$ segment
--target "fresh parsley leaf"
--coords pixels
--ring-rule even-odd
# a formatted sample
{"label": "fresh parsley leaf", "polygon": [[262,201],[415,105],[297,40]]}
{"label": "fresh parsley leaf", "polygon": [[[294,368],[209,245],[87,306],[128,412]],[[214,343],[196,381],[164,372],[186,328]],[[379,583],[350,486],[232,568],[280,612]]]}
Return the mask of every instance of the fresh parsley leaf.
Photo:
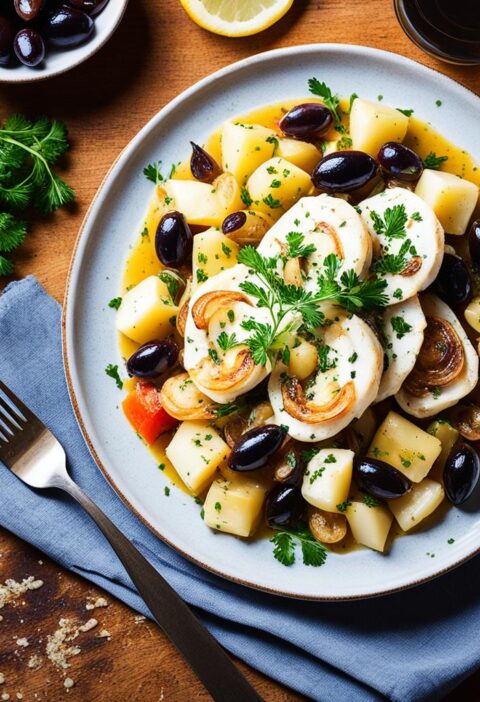
{"label": "fresh parsley leaf", "polygon": [[399,204],[385,210],[383,219],[378,213],[372,210],[370,213],[373,223],[373,228],[378,235],[384,235],[387,239],[404,238],[406,235],[406,226],[408,218],[404,204]]}
{"label": "fresh parsley leaf", "polygon": [[435,152],[430,152],[423,160],[424,166],[429,169],[433,169],[435,170],[440,168],[440,166],[448,160],[448,156],[444,155],[438,157]]}
{"label": "fresh parsley leaf", "polygon": [[347,500],[337,505],[336,506],[337,510],[342,513],[345,513],[347,510],[352,504],[353,503],[349,500]]}
{"label": "fresh parsley leaf", "polygon": [[246,187],[244,185],[241,189],[241,199],[243,203],[244,203],[246,207],[250,207],[253,202],[253,201]]}
{"label": "fresh parsley leaf", "polygon": [[316,252],[316,247],[312,244],[304,245],[304,235],[300,232],[292,232],[287,233],[286,238],[287,246],[287,250],[283,258],[284,261],[295,258],[300,257],[306,258]]}
{"label": "fresh parsley leaf", "polygon": [[327,557],[327,553],[325,547],[320,543],[315,540],[307,526],[299,529],[287,529],[279,531],[274,535],[271,541],[274,545],[273,556],[285,566],[291,566],[295,561],[295,542],[299,543],[301,547],[303,561],[304,565],[318,567],[324,564]]}
{"label": "fresh parsley leaf", "polygon": [[262,199],[262,202],[272,209],[277,209],[281,207],[281,202],[280,200],[273,197],[271,193],[270,192],[267,196]]}
{"label": "fresh parsley leaf", "polygon": [[119,372],[118,365],[108,364],[105,369],[105,373],[110,377],[114,379],[117,387],[120,391],[123,387],[123,382],[120,377]]}
{"label": "fresh parsley leaf", "polygon": [[286,566],[291,566],[295,561],[295,545],[292,536],[286,532],[277,532],[270,541],[274,544],[273,555],[279,562]]}
{"label": "fresh parsley leaf", "polygon": [[26,235],[26,223],[17,219],[12,215],[8,213],[0,213],[0,253],[9,253],[22,244]]}
{"label": "fresh parsley leaf", "polygon": [[367,507],[371,508],[379,506],[380,502],[370,495],[364,494],[363,497],[363,502]]}
{"label": "fresh parsley leaf", "polygon": [[11,261],[4,257],[5,256],[0,255],[0,276],[4,276],[11,275],[14,269],[14,265]]}
{"label": "fresh parsley leaf", "polygon": [[143,169],[143,173],[147,179],[156,184],[164,180],[161,170],[162,163],[161,161],[157,161],[149,164]]}
{"label": "fresh parsley leaf", "polygon": [[408,323],[400,316],[392,316],[390,321],[393,329],[396,334],[397,339],[402,339],[406,334],[412,330],[412,326]]}
{"label": "fresh parsley leaf", "polygon": [[236,412],[239,410],[239,405],[235,403],[228,403],[223,405],[218,405],[213,411],[216,418],[224,417]]}
{"label": "fresh parsley leaf", "polygon": [[318,369],[321,373],[325,373],[330,369],[335,368],[337,363],[337,358],[329,358],[329,355],[332,350],[330,346],[326,345],[320,345],[317,347],[318,361]]}
{"label": "fresh parsley leaf", "polygon": [[385,275],[386,274],[398,274],[403,271],[407,264],[407,255],[411,246],[411,239],[406,239],[402,244],[397,254],[388,254],[381,257],[374,262],[373,266],[373,270],[377,273]]}
{"label": "fresh parsley leaf", "polygon": [[224,331],[222,331],[217,338],[217,343],[220,349],[225,352],[239,343],[237,340],[235,332],[229,335]]}
{"label": "fresh parsley leaf", "polygon": [[181,278],[175,273],[172,271],[164,270],[159,273],[160,280],[166,284],[171,299],[174,303],[177,297],[181,282]]}
{"label": "fresh parsley leaf", "polygon": [[414,113],[414,110],[412,109],[406,109],[396,108],[397,110],[406,116],[409,117]]}
{"label": "fresh parsley leaf", "polygon": [[312,94],[316,95],[322,99],[326,107],[332,111],[335,120],[336,126],[341,125],[341,117],[339,107],[339,96],[336,94],[332,94],[331,90],[324,82],[320,82],[317,78],[313,77],[308,82],[309,89]]}

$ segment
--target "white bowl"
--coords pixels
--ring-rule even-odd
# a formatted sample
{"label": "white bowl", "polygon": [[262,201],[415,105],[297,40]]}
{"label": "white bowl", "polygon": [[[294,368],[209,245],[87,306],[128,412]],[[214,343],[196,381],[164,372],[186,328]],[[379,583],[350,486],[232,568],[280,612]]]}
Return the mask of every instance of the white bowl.
{"label": "white bowl", "polygon": [[128,0],[110,0],[102,12],[94,18],[95,26],[94,32],[90,40],[72,49],[59,50],[48,47],[45,59],[39,67],[31,68],[20,63],[5,67],[0,67],[0,83],[23,83],[43,80],[65,72],[84,62],[93,55],[105,44],[115,31],[121,20],[128,4]]}

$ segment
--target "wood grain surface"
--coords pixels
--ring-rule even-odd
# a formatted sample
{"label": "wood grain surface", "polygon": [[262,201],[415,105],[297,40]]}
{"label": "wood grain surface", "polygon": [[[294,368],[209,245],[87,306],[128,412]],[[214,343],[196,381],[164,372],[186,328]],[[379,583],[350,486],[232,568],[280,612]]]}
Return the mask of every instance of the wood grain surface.
{"label": "wood grain surface", "polygon": [[[34,224],[25,244],[15,257],[17,278],[33,272],[52,295],[61,301],[74,242],[85,211],[113,160],[147,120],[182,90],[213,71],[239,59],[269,49],[296,44],[323,42],[337,42],[368,45],[396,52],[445,72],[479,94],[480,90],[480,69],[448,66],[427,57],[407,40],[398,26],[390,0],[295,0],[293,9],[276,26],[257,36],[233,40],[212,35],[192,24],[177,0],[131,0],[124,19],[111,41],[87,63],[56,79],[29,85],[0,85],[0,118],[18,110],[32,115],[41,113],[64,120],[69,126],[73,151],[65,163],[65,176],[79,195],[75,207]],[[5,531],[0,531],[0,584],[10,577],[16,581],[32,576],[44,584],[8,601],[0,611],[0,681],[0,699],[25,701],[70,699],[84,702],[149,701],[187,702],[210,699],[199,683],[155,625],[135,619],[136,614],[106,594],[107,606],[87,610],[86,603],[93,603],[104,594],[86,582],[66,572]],[[267,702],[294,702],[303,699],[239,664]],[[477,702],[480,698],[480,676],[474,676],[448,698],[449,702]],[[59,621],[67,618],[73,640],[66,647],[78,646],[80,653],[69,657],[70,668],[59,667],[58,658],[66,646],[58,641],[63,637]],[[77,629],[93,618],[98,622],[88,632]],[[69,677],[75,683],[68,690],[64,684]]]}

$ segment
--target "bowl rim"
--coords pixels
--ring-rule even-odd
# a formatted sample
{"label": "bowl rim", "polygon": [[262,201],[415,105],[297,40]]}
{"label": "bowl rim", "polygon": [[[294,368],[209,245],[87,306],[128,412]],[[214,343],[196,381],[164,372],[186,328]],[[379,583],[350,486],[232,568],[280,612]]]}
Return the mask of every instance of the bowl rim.
{"label": "bowl rim", "polygon": [[356,601],[394,594],[429,582],[455,569],[480,553],[480,545],[439,570],[397,585],[382,587],[369,593],[334,596],[300,594],[258,584],[244,578],[238,578],[224,572],[219,568],[205,563],[180,548],[151,524],[149,520],[138,511],[115,483],[108,470],[101,461],[82,415],[73,377],[75,364],[70,362],[69,351],[73,344],[72,328],[74,312],[70,301],[76,284],[83,252],[88,240],[88,227],[91,217],[92,223],[103,203],[105,186],[114,179],[137,148],[156,126],[180,104],[216,81],[236,71],[252,65],[287,55],[335,51],[346,54],[356,53],[371,58],[380,58],[410,67],[428,76],[434,73],[450,84],[451,88],[470,100],[480,101],[480,96],[454,79],[415,60],[390,51],[360,45],[336,43],[316,43],[290,46],[259,53],[227,65],[195,82],[166,104],[149,120],[125,146],[106,173],[89,206],[79,229],[72,253],[65,289],[61,319],[63,359],[68,391],[77,422],[91,454],[104,477],[121,500],[136,517],[158,538],[183,557],[208,572],[240,585],[276,596],[307,601],[328,602]]}
{"label": "bowl rim", "polygon": [[[10,84],[33,83],[48,79],[65,73],[80,65],[89,59],[99,51],[109,40],[118,27],[124,16],[129,0],[111,0],[111,2],[116,2],[120,3],[117,9],[118,13],[114,18],[112,25],[105,31],[104,35],[95,37],[85,43],[73,48],[83,48],[87,49],[83,55],[78,60],[74,60],[62,67],[51,69],[47,67],[38,72],[31,70],[31,76],[27,73],[15,73],[15,69],[0,66],[0,84]],[[68,57],[68,50],[63,54]]]}

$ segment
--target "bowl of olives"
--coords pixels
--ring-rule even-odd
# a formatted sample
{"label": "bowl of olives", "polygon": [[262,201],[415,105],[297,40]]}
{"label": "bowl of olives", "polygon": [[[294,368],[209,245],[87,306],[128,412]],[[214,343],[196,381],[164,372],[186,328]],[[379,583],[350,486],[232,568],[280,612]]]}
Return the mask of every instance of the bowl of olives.
{"label": "bowl of olives", "polygon": [[44,79],[67,71],[89,58],[110,38],[121,20],[129,0],[4,0],[0,8],[0,82],[29,82]]}

